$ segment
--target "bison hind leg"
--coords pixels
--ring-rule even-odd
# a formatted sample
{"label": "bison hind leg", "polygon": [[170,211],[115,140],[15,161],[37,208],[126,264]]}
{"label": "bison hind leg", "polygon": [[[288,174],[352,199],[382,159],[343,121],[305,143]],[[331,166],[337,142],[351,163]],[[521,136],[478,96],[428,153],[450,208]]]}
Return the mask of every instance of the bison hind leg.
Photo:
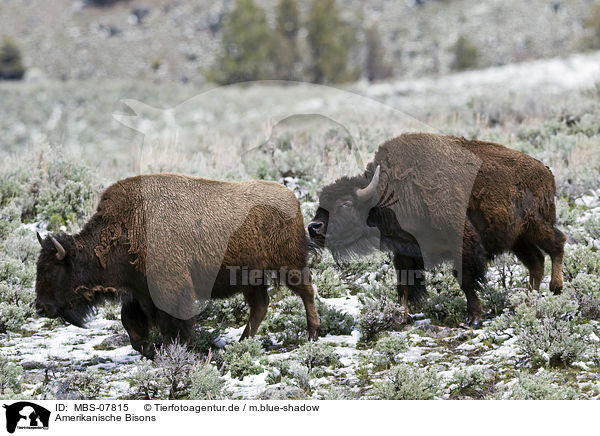
{"label": "bison hind leg", "polygon": [[255,336],[261,323],[266,315],[269,303],[268,287],[263,285],[264,286],[252,286],[245,289],[243,293],[246,301],[249,307],[249,321],[239,341]]}
{"label": "bison hind leg", "polygon": [[[468,315],[467,322],[476,329],[482,326],[483,311],[480,301],[477,295],[477,291],[485,281],[485,276],[487,268],[486,257],[486,251],[482,243],[481,238],[469,221],[465,223],[465,231],[463,240],[462,261],[461,269],[462,273],[459,282],[461,288],[465,294],[467,301],[467,307]],[[455,276],[458,276],[456,269]]]}
{"label": "bison hind leg", "polygon": [[551,228],[544,232],[537,245],[543,250],[550,255],[552,263],[552,268],[550,286],[550,290],[557,295],[562,290],[563,282],[562,266],[564,254],[564,245],[566,241],[566,236],[559,230],[552,226]]}
{"label": "bison hind leg", "polygon": [[295,293],[301,297],[305,308],[308,330],[308,339],[315,342],[318,338],[320,333],[320,322],[315,300],[315,292],[311,281],[306,282],[304,279],[297,284],[286,283],[286,285]]}
{"label": "bison hind leg", "polygon": [[529,271],[529,285],[531,289],[539,291],[544,272],[544,255],[540,249],[535,245],[527,241],[521,239],[513,246],[512,250],[519,260],[526,266]]}

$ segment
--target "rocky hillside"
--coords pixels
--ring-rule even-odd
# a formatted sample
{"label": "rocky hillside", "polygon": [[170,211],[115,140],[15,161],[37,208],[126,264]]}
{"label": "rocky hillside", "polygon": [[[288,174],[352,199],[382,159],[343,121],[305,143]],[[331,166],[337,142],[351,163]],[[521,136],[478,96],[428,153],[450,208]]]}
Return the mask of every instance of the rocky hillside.
{"label": "rocky hillside", "polygon": [[[26,1],[6,0],[0,3],[0,33],[12,37],[22,48],[30,78],[47,77],[57,79],[106,78],[115,79],[148,79],[163,81],[204,82],[204,72],[212,65],[220,49],[220,32],[225,14],[232,7],[232,0],[209,1],[173,0],[142,0],[118,1],[102,7],[93,6],[91,0]],[[358,0],[343,1],[343,18],[354,26],[358,43],[352,61],[357,64],[364,62],[364,29],[374,23],[378,24],[384,43],[386,55],[397,77],[414,77],[426,74],[444,74],[455,67],[456,44],[460,37],[468,45],[476,48],[473,66],[481,67],[567,54],[584,50],[594,45],[594,29],[586,26],[593,4],[590,0],[555,1],[541,0],[495,0],[483,2],[476,0],[407,0],[400,2],[378,0],[365,3]],[[276,0],[257,0],[267,10],[268,18],[274,22]],[[299,2],[301,13],[305,20],[308,2]],[[306,40],[306,31],[301,31],[298,38]]]}

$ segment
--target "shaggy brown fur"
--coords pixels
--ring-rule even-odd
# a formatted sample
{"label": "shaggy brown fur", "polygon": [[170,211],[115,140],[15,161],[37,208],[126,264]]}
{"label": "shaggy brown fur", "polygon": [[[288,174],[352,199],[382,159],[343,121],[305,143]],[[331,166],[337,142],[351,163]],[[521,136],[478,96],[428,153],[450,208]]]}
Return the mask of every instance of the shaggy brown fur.
{"label": "shaggy brown fur", "polygon": [[[129,178],[115,183],[103,193],[96,213],[78,235],[56,235],[68,254],[62,262],[54,258],[56,250],[46,238],[38,264],[38,306],[47,312],[57,308],[53,313],[81,326],[87,312],[96,302],[96,297],[109,295],[108,289],[119,290],[123,304],[122,321],[130,336],[133,347],[143,353],[149,353],[148,333],[151,326],[156,324],[167,338],[188,337],[193,317],[199,312],[200,304],[210,298],[223,298],[239,292],[244,294],[250,309],[250,318],[242,338],[254,335],[265,315],[268,304],[267,284],[244,284],[239,274],[232,283],[230,267],[246,267],[250,270],[305,270],[308,245],[298,200],[291,191],[279,184],[265,181],[227,182],[170,174],[157,174]],[[314,300],[314,291],[309,279],[297,284],[283,283],[299,294],[305,305],[310,337],[316,338],[320,328]],[[60,296],[64,294],[72,302],[66,307]],[[61,276],[69,277],[67,281],[57,279]]]}
{"label": "shaggy brown fur", "polygon": [[[378,229],[381,248],[394,252],[394,264],[397,270],[420,270],[444,260],[454,260],[463,291],[467,297],[470,321],[479,325],[482,313],[476,290],[485,277],[486,261],[505,251],[513,251],[530,271],[530,286],[539,289],[543,273],[544,258],[542,250],[552,257],[551,291],[559,292],[562,286],[562,260],[565,237],[555,226],[555,183],[551,172],[542,163],[523,153],[492,143],[442,135],[413,133],[402,135],[382,144],[363,176],[341,179],[323,189],[317,214],[309,226],[313,239],[322,245],[329,241],[333,251],[344,244],[360,245],[360,240],[374,237],[367,225]],[[412,283],[399,283],[398,292],[402,304],[421,298],[425,290],[423,280]],[[367,204],[360,204],[355,191],[369,185],[377,165],[381,168],[377,197]],[[347,232],[353,238],[340,237],[342,224],[354,223]],[[355,205],[340,212],[340,199]],[[336,232],[331,229],[331,222],[336,223]]]}

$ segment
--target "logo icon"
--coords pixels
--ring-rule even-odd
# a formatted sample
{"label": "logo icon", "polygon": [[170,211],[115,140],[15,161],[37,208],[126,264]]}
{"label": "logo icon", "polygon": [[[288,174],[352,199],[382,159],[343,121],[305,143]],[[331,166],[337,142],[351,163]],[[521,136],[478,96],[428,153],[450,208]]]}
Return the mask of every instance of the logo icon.
{"label": "logo icon", "polygon": [[22,429],[48,429],[50,416],[51,412],[45,408],[36,404],[29,402],[24,401],[20,402],[17,402],[10,405],[4,405],[6,417],[6,428],[9,433],[14,433],[17,428]]}

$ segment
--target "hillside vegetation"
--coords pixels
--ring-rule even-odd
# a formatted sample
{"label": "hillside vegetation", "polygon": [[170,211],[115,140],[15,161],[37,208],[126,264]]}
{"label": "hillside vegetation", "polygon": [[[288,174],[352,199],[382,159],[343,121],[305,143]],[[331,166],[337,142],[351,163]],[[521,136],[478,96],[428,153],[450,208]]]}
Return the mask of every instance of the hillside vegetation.
{"label": "hillside vegetation", "polygon": [[[461,93],[441,99],[424,87],[414,93],[397,93],[401,85],[363,90],[401,108],[412,108],[418,120],[397,111],[386,112],[381,104],[348,105],[344,91],[305,91],[271,84],[226,88],[216,94],[198,94],[199,88],[180,85],[81,82],[36,84],[0,83],[0,125],[3,162],[0,177],[0,398],[274,398],[361,399],[560,399],[600,397],[600,191],[600,88],[591,86],[585,89],[531,87],[525,83],[515,95],[498,93],[506,84],[500,79],[496,86],[478,89],[474,95]],[[92,213],[101,189],[123,177],[141,172],[170,171],[229,179],[260,178],[282,182],[298,195],[306,221],[314,215],[320,187],[335,177],[336,164],[347,159],[349,142],[366,163],[381,142],[406,130],[437,131],[496,141],[534,156],[550,167],[557,178],[557,221],[568,237],[564,267],[565,285],[561,296],[548,293],[548,270],[539,293],[528,290],[526,269],[509,254],[495,260],[488,272],[488,282],[480,296],[489,316],[481,330],[461,328],[467,311],[464,297],[446,265],[427,274],[429,297],[415,312],[415,322],[404,326],[393,322],[398,307],[390,256],[383,253],[338,266],[327,253],[312,263],[323,332],[317,343],[306,343],[304,311],[300,299],[284,288],[272,289],[268,315],[254,340],[237,343],[248,314],[242,297],[212,302],[201,315],[195,339],[188,347],[177,343],[162,350],[155,362],[145,361],[131,347],[120,322],[118,305],[103,305],[86,330],[36,316],[33,311],[35,268],[38,246],[34,231],[77,231]],[[274,125],[268,118],[285,110],[300,113],[326,113],[328,117],[296,118]],[[489,69],[443,78],[456,84],[489,77]],[[118,104],[123,97],[174,110],[163,112],[128,100],[128,108]],[[114,120],[115,112],[146,133],[145,137]],[[251,158],[235,161],[227,159],[241,150],[252,151]]]}

